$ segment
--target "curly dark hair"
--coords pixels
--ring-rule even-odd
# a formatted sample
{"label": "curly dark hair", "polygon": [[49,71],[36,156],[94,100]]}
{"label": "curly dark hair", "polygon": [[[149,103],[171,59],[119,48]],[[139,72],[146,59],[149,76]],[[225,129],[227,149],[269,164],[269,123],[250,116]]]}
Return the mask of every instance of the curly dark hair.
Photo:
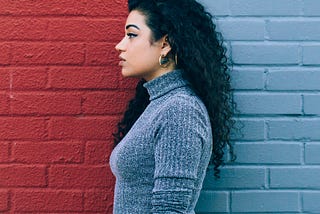
{"label": "curly dark hair", "polygon": [[[214,165],[214,175],[219,178],[219,166],[224,164],[224,148],[228,145],[232,159],[235,157],[230,139],[230,132],[234,124],[232,116],[235,108],[231,89],[228,62],[226,55],[226,49],[223,44],[223,40],[221,34],[216,31],[216,26],[212,20],[212,15],[205,10],[204,6],[194,0],[128,0],[129,12],[136,10],[146,16],[146,23],[152,32],[151,42],[157,41],[167,35],[168,41],[171,47],[170,56],[177,56],[178,60],[176,67],[183,70],[183,77],[191,83],[191,87],[204,103],[208,111],[212,128],[213,140],[213,152],[210,163]],[[136,87],[136,96],[130,101],[122,120],[118,123],[118,130],[114,135],[114,140],[116,146],[130,129],[149,103],[149,96],[147,91],[143,86],[144,80],[141,80]]]}

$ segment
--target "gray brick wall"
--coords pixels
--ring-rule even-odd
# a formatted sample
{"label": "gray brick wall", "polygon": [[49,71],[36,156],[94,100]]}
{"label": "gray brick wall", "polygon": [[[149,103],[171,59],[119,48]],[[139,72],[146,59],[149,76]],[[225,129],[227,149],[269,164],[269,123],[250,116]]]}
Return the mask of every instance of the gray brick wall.
{"label": "gray brick wall", "polygon": [[320,0],[199,0],[207,6],[209,11],[214,14],[218,30],[222,32],[234,65],[232,73],[232,85],[235,91],[235,99],[238,104],[239,114],[236,118],[238,127],[242,127],[241,132],[232,133],[237,158],[234,163],[230,163],[223,167],[221,173],[221,178],[217,180],[213,178],[213,169],[208,171],[196,211],[202,214],[219,213],[320,213]]}

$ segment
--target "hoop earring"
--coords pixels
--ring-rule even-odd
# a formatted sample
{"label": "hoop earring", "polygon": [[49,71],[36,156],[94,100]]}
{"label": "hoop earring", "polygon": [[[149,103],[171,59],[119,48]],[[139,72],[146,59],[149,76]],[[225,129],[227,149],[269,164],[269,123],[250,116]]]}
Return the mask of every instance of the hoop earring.
{"label": "hoop earring", "polygon": [[164,68],[168,67],[169,63],[169,58],[163,55],[160,55],[159,60],[159,65],[163,68]]}

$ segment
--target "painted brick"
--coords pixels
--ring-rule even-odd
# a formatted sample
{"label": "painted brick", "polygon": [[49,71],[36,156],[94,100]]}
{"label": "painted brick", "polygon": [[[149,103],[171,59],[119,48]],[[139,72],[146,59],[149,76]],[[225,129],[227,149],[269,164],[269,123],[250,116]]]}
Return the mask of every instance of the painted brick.
{"label": "painted brick", "polygon": [[222,34],[224,39],[229,40],[252,40],[250,41],[259,40],[264,40],[265,34],[265,24],[263,20],[236,20],[232,19],[230,20],[221,20],[217,23],[218,29]]}
{"label": "painted brick", "polygon": [[126,78],[122,77],[120,72],[121,72],[119,68],[119,88],[122,89],[130,89],[134,90],[135,89],[138,82],[138,79],[134,78]]}
{"label": "painted brick", "polygon": [[67,0],[52,1],[37,3],[33,1],[27,1],[19,2],[19,4],[12,4],[10,0],[1,0],[0,3],[1,7],[0,14],[3,15],[30,15],[34,16],[39,15],[53,15],[92,16],[110,16],[111,13],[114,16],[124,16],[127,14],[126,10],[126,1],[122,0],[112,1],[107,1],[91,0],[93,1],[82,0],[78,1],[74,0],[69,1]]}
{"label": "painted brick", "polygon": [[10,87],[10,74],[8,69],[6,68],[1,68],[0,66],[0,77],[1,75],[0,82],[0,90],[5,89],[9,89]]}
{"label": "painted brick", "polygon": [[119,55],[115,48],[116,43],[112,44],[108,43],[101,43],[103,42],[97,43],[90,43],[87,45],[86,60],[86,65],[92,65],[107,66],[114,65],[112,66],[118,65],[119,59],[118,57]]}
{"label": "painted brick", "polygon": [[196,213],[201,213],[199,212],[208,213],[215,212],[213,213],[220,212],[229,212],[229,194],[228,192],[208,191],[201,191],[196,208],[195,209]]}
{"label": "painted brick", "polygon": [[24,1],[17,3],[13,3],[9,0],[1,0],[0,3],[1,7],[0,14],[5,15],[31,15],[35,16],[40,15],[84,15],[86,10],[86,4],[87,0],[82,0],[78,1],[74,0],[69,1],[67,0],[49,1],[45,2],[35,2],[30,0]]}
{"label": "painted brick", "polygon": [[312,70],[305,70],[298,68],[294,69],[296,70],[270,70],[270,71],[267,75],[267,84],[266,88],[269,90],[319,90],[320,88],[319,82],[320,80],[320,74],[318,71]]}
{"label": "painted brick", "polygon": [[108,16],[106,17],[115,16],[119,16],[119,20],[121,21],[121,17],[123,19],[127,14],[127,1],[125,0],[108,1],[94,0],[89,0],[91,1],[86,1],[86,14],[92,16]]}
{"label": "painted brick", "polygon": [[[118,39],[114,40],[114,38],[121,38],[124,34],[124,30],[120,31],[118,29],[123,29],[122,22],[120,26],[118,19],[110,19],[96,20],[84,18],[82,19],[76,18],[78,19],[68,19],[62,18],[60,19],[53,19],[49,21],[48,28],[48,39],[51,41],[96,41],[94,42],[100,41],[118,41]],[[85,31],[82,29],[86,29]]]}
{"label": "painted brick", "polygon": [[303,7],[302,1],[296,0],[270,0],[266,1],[262,0],[230,0],[230,5],[232,13],[232,15],[235,15],[240,16],[238,15],[247,16],[290,16],[301,15]]}
{"label": "painted brick", "polygon": [[[107,165],[112,146],[111,134],[127,101],[135,87],[138,79],[122,78],[118,65],[118,54],[113,47],[121,39],[127,12],[127,1],[75,0],[38,1],[28,0],[20,1],[0,0],[0,78],[0,181],[9,175],[10,183],[0,183],[0,213],[112,213],[112,195],[114,180]],[[234,129],[232,137],[236,141],[235,151],[238,157],[237,162],[223,166],[220,180],[214,181],[211,166],[197,208],[197,213],[280,213],[284,214],[303,213],[319,213],[319,186],[314,187],[319,179],[319,175],[311,170],[319,170],[319,124],[318,120],[319,62],[319,0],[202,0],[217,17],[214,21],[223,34],[229,55],[233,57],[232,86],[235,90],[240,109],[244,115],[236,115],[238,127],[242,127],[242,134]],[[268,183],[274,178],[295,187],[273,186]],[[294,101],[299,97],[299,114]],[[271,171],[279,168],[279,178]],[[300,185],[299,179],[309,183]],[[40,100],[32,102],[32,96]],[[58,109],[63,102],[67,105]],[[249,105],[253,99],[256,105]],[[305,173],[307,178],[298,176]],[[38,169],[41,176],[35,175]],[[45,103],[52,103],[51,108]],[[277,102],[272,99],[274,94]]]}
{"label": "painted brick", "polygon": [[0,139],[3,140],[42,140],[47,138],[46,127],[46,123],[45,119],[39,118],[17,117],[1,117],[0,120]]}
{"label": "painted brick", "polygon": [[294,44],[288,44],[262,43],[250,42],[246,43],[242,42],[234,42],[232,45],[232,59],[235,64],[245,64],[243,65],[252,64],[283,64],[288,65],[293,64],[297,64],[300,62],[299,51],[299,46]]}
{"label": "painted brick", "polygon": [[5,93],[1,93],[0,91],[0,115],[4,114],[3,115],[10,113],[9,112],[9,108],[8,95]]}
{"label": "painted brick", "polygon": [[14,93],[14,97],[11,101],[11,112],[14,114],[22,114],[29,115],[27,114],[49,115],[53,115],[60,114],[58,115],[79,114],[81,111],[81,97],[79,94],[69,93],[63,92],[65,93],[38,93],[40,92],[32,93]]}
{"label": "painted brick", "polygon": [[109,190],[95,190],[93,191],[87,191],[84,196],[84,210],[87,211],[97,212],[101,211],[105,211],[105,213],[112,213],[113,201],[113,192]]}
{"label": "painted brick", "polygon": [[320,128],[320,120],[316,119],[301,119],[291,120],[288,119],[284,120],[278,120],[270,121],[268,122],[269,132],[269,138],[272,139],[294,140],[306,140],[304,139],[313,140],[319,140],[320,138],[320,132],[318,131]]}
{"label": "painted brick", "polygon": [[0,65],[6,65],[10,64],[11,60],[11,54],[12,54],[11,50],[11,46],[9,44],[5,43],[0,43]]}
{"label": "painted brick", "polygon": [[83,44],[71,43],[28,43],[22,42],[20,43],[15,43],[11,45],[12,55],[12,62],[17,65],[79,65],[84,63],[85,46]]}
{"label": "painted brick", "polygon": [[231,137],[234,140],[262,140],[265,138],[264,133],[265,126],[265,122],[261,120],[256,120],[242,119],[236,121],[235,129],[232,130]]}
{"label": "painted brick", "polygon": [[236,163],[247,164],[299,164],[301,161],[301,157],[300,157],[302,149],[302,145],[299,143],[291,143],[287,142],[281,143],[275,143],[271,142],[265,143],[242,143],[244,142],[235,144],[235,149],[237,156]]}
{"label": "painted brick", "polygon": [[251,93],[245,92],[247,93],[239,93],[235,94],[235,100],[237,104],[237,108],[241,114],[302,114],[301,95],[297,94],[271,94]]}
{"label": "painted brick", "polygon": [[4,163],[9,162],[10,155],[9,148],[10,150],[10,146],[9,142],[1,141],[0,142],[0,163]]}
{"label": "painted brick", "polygon": [[320,150],[320,144],[316,143],[307,143],[305,146],[305,160],[306,164],[320,164],[320,158],[319,154]]}
{"label": "painted brick", "polygon": [[214,179],[213,170],[208,171],[204,181],[203,188],[206,190],[213,190],[234,189],[240,188],[253,189],[259,189],[265,187],[265,180],[266,172],[264,168],[258,167],[259,168],[251,167],[243,167],[239,168],[230,166],[221,168],[221,175],[220,173],[221,179]]}
{"label": "painted brick", "polygon": [[108,141],[93,141],[87,142],[85,152],[86,150],[85,157],[85,162],[88,164],[106,164],[109,162],[109,158],[112,150],[114,146],[114,144],[112,140]]}
{"label": "painted brick", "polygon": [[62,188],[89,188],[108,187],[114,184],[114,179],[109,167],[105,166],[51,166],[49,169],[49,187]]}
{"label": "painted brick", "polygon": [[217,0],[213,1],[203,0],[199,0],[212,15],[217,16],[223,16],[230,15],[230,9],[229,0]]}
{"label": "painted brick", "polygon": [[5,17],[0,19],[0,30],[1,34],[0,36],[0,40],[32,40],[30,41],[39,40],[37,41],[42,40],[46,38],[47,33],[46,28],[47,30],[47,20],[39,18],[7,18]]}
{"label": "painted brick", "polygon": [[117,73],[113,71],[111,67],[57,67],[49,69],[49,80],[50,88],[57,89],[114,89],[118,88],[119,82]]}
{"label": "painted brick", "polygon": [[126,103],[133,97],[133,93],[131,92],[91,92],[93,93],[88,93],[84,94],[83,98],[82,109],[85,114],[118,114],[124,112],[127,106],[123,104]]}
{"label": "painted brick", "polygon": [[317,0],[306,0],[302,1],[304,2],[304,15],[309,16],[319,16],[320,12],[319,1]]}
{"label": "painted brick", "polygon": [[40,89],[44,89],[46,88],[47,80],[47,70],[45,67],[41,68],[42,67],[38,67],[36,68],[11,68],[10,71],[12,76],[12,80],[11,84],[13,89],[18,90],[25,90]]}
{"label": "painted brick", "polygon": [[35,166],[5,165],[1,165],[0,168],[0,187],[44,187],[46,184],[46,180],[45,167],[39,166]]}
{"label": "painted brick", "polygon": [[77,142],[38,142],[40,143],[34,142],[14,142],[12,146],[12,157],[14,162],[25,163],[30,164],[37,163],[35,164],[58,163],[79,163],[83,162],[84,152],[84,148],[83,143]]}
{"label": "painted brick", "polygon": [[302,195],[302,203],[303,211],[306,212],[315,213],[319,213],[320,211],[319,200],[320,202],[320,192],[316,191],[318,192],[303,192]]}
{"label": "painted brick", "polygon": [[57,139],[64,140],[74,139],[83,140],[102,140],[109,139],[113,136],[111,135],[115,130],[115,128],[119,118],[111,117],[103,117],[99,118],[91,117],[54,117],[50,120],[49,127],[49,138],[53,140]]}
{"label": "painted brick", "polygon": [[270,169],[270,187],[275,188],[320,188],[320,167],[293,167],[291,168],[274,168]]}
{"label": "painted brick", "polygon": [[9,192],[5,190],[0,190],[0,211],[7,211],[9,209],[9,205],[8,201],[9,197]]}
{"label": "painted brick", "polygon": [[315,44],[311,45],[304,45],[303,48],[303,64],[306,65],[320,65],[320,45],[318,44]]}
{"label": "painted brick", "polygon": [[253,212],[270,212],[274,213],[283,212],[300,212],[299,201],[299,192],[292,192],[278,191],[280,192],[272,191],[251,191],[249,192],[236,192],[232,193],[232,212],[246,212],[244,213]]}
{"label": "painted brick", "polygon": [[320,40],[320,30],[318,26],[320,25],[320,21],[310,20],[306,21],[296,20],[292,21],[288,20],[284,20],[278,21],[280,20],[274,20],[276,21],[271,21],[267,22],[267,29],[270,41],[271,40],[282,40],[286,41],[295,40],[302,40],[306,41],[311,40]]}
{"label": "painted brick", "polygon": [[320,110],[319,106],[320,100],[320,95],[316,94],[318,95],[304,95],[304,110],[305,114],[320,114]]}
{"label": "painted brick", "polygon": [[239,90],[260,90],[264,89],[264,70],[262,69],[242,68],[244,69],[236,68],[234,68],[231,73],[231,84],[234,89]]}
{"label": "painted brick", "polygon": [[[59,0],[39,2],[31,0],[20,1],[0,0],[0,71],[0,209],[0,213],[92,213],[112,213],[114,179],[107,164],[112,147],[111,135],[122,111],[120,105],[125,106],[125,100],[119,101],[114,98],[116,94],[126,94],[130,94],[136,80],[120,80],[121,71],[118,65],[118,54],[114,49],[115,43],[119,41],[124,33],[124,24],[127,13],[127,0],[110,1],[92,0]],[[100,102],[96,99],[105,92],[113,95],[112,103]],[[107,104],[109,111],[104,110],[102,104]],[[56,169],[56,174],[50,174],[52,169]],[[74,181],[68,181],[68,174]],[[99,117],[92,116],[99,113]],[[80,184],[76,184],[79,178]],[[52,189],[50,185],[56,185]]]}
{"label": "painted brick", "polygon": [[83,193],[79,191],[52,190],[16,190],[14,196],[15,206],[15,210],[23,212],[79,212],[83,210],[82,199],[83,201]]}

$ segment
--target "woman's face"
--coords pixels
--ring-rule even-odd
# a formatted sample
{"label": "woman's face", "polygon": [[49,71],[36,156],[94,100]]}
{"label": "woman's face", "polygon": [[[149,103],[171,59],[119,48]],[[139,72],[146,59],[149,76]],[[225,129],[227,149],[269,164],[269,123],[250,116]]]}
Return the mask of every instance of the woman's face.
{"label": "woman's face", "polygon": [[143,78],[148,81],[162,74],[163,70],[160,66],[158,62],[159,58],[161,54],[167,54],[170,50],[167,43],[164,38],[152,43],[152,33],[150,29],[146,24],[146,18],[143,14],[136,10],[130,12],[127,18],[125,28],[125,35],[123,39],[116,45],[116,49],[120,52],[119,56],[120,60],[119,64],[122,68],[122,75],[125,77],[136,77]]}

